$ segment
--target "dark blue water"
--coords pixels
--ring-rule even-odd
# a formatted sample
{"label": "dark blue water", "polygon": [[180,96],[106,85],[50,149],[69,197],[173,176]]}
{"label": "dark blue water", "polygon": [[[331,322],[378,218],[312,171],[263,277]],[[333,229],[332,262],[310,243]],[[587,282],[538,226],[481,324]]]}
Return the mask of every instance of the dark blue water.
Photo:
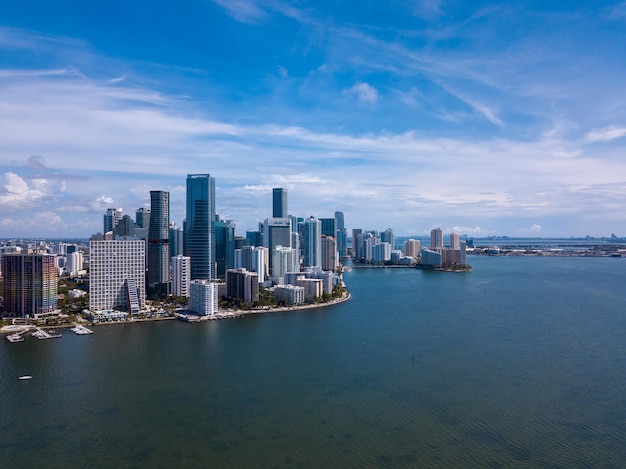
{"label": "dark blue water", "polygon": [[[399,269],[356,270],[344,276],[353,297],[348,303],[322,309],[193,324],[174,321],[98,327],[92,336],[77,336],[67,330],[60,339],[12,344],[2,338],[0,345],[0,460],[3,467],[446,467],[626,467],[626,259],[470,257],[473,273],[446,273]],[[23,374],[34,375],[30,382],[16,379]]]}

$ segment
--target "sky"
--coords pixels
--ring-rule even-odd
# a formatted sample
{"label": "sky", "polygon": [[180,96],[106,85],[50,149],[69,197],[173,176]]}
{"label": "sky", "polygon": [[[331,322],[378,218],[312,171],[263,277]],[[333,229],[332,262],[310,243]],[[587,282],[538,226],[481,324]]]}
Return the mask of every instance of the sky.
{"label": "sky", "polygon": [[390,226],[398,236],[424,236],[436,227],[474,237],[507,235],[533,237],[626,235],[626,2],[580,1],[485,1],[407,0],[291,0],[134,0],[95,2],[33,0],[0,3],[0,237],[86,237],[101,230],[106,208],[120,208],[132,217],[139,207],[149,207],[149,190],[170,191],[170,219],[181,226],[185,215],[185,175],[206,172],[216,179],[216,211],[224,219],[234,220],[238,236],[271,215],[272,187],[287,188],[289,213],[298,216],[332,217],[335,211],[344,211],[347,229],[384,230]]}

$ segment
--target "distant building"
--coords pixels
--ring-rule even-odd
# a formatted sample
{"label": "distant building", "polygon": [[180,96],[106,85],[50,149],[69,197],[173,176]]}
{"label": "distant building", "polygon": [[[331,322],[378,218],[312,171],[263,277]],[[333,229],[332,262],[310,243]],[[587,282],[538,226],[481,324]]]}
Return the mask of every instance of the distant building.
{"label": "distant building", "polygon": [[335,213],[336,234],[337,246],[338,255],[340,259],[347,257],[348,254],[347,249],[347,232],[345,226],[344,216],[343,212],[337,211]]}
{"label": "distant building", "polygon": [[122,217],[122,208],[109,208],[104,216],[103,223],[103,233],[106,233],[110,231],[113,231],[118,224]]}
{"label": "distant building", "polygon": [[288,216],[287,195],[287,191],[282,188],[273,188],[273,203],[272,218],[287,218]]}
{"label": "distant building", "polygon": [[422,248],[421,253],[422,265],[429,265],[435,267],[441,266],[443,262],[442,253],[441,251],[437,250]]}
{"label": "distant building", "polygon": [[319,218],[321,226],[321,235],[329,236],[334,238],[336,235],[336,218]]}
{"label": "distant building", "polygon": [[2,255],[2,264],[4,295],[4,311],[3,316],[16,317],[33,317],[54,312],[57,308],[57,289],[58,273],[55,263],[56,254],[30,254],[12,253]]}
{"label": "distant building", "polygon": [[170,258],[175,257],[183,254],[183,229],[179,227],[174,223],[170,223],[169,230],[169,236]]}
{"label": "distant building", "polygon": [[91,240],[90,245],[90,271],[89,275],[90,289],[89,308],[96,311],[101,310],[111,310],[119,307],[135,315],[144,307],[145,299],[145,274],[145,240]]}
{"label": "distant building", "polygon": [[83,264],[84,260],[82,252],[78,251],[79,252],[73,252],[66,255],[66,269],[69,276],[72,277],[77,276],[83,269]]}
{"label": "distant building", "polygon": [[458,233],[454,232],[453,231],[450,235],[450,248],[455,250],[459,250],[460,248],[460,238]]}
{"label": "distant building", "polygon": [[188,297],[190,296],[189,286],[191,279],[191,261],[189,257],[180,255],[171,258],[172,280],[172,294],[177,296]]}
{"label": "distant building", "polygon": [[444,248],[443,247],[443,233],[441,229],[442,228],[436,228],[431,230],[431,237],[430,248],[435,250]]}
{"label": "distant building", "polygon": [[215,226],[216,252],[216,278],[220,279],[224,279],[226,270],[231,269],[235,267],[235,223],[230,220],[222,220],[216,217]]}
{"label": "distant building", "polygon": [[372,247],[372,262],[377,264],[381,264],[391,260],[391,244],[387,242],[382,242],[378,244],[373,246]]}
{"label": "distant building", "polygon": [[285,273],[299,270],[299,258],[297,249],[280,246],[276,246],[272,253],[271,280],[273,284],[283,284]]}
{"label": "distant building", "polygon": [[381,233],[380,238],[383,243],[385,242],[390,244],[392,250],[395,249],[395,236],[393,231],[390,227],[388,229]]}
{"label": "distant building", "polygon": [[135,222],[136,226],[140,228],[149,228],[150,216],[150,210],[146,208],[140,208],[136,211],[136,215]]}
{"label": "distant building", "polygon": [[258,281],[262,284],[265,282],[268,270],[268,249],[264,247],[245,246],[241,249],[235,250],[235,257],[234,268],[237,269],[243,268],[251,272],[256,272],[258,275]]}
{"label": "distant building", "polygon": [[213,316],[218,310],[218,303],[219,297],[218,290],[219,288],[217,283],[206,280],[198,280],[200,279],[191,281],[189,287],[190,287],[189,304],[188,309],[197,314],[205,316]]}

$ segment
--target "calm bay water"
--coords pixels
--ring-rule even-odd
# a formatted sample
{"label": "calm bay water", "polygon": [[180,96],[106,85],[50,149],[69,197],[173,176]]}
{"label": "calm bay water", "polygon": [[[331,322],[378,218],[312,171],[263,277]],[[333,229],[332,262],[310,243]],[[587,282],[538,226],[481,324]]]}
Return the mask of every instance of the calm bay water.
{"label": "calm bay water", "polygon": [[[3,467],[167,467],[616,467],[626,467],[626,259],[469,257],[475,271],[466,275],[408,270],[355,270],[344,277],[353,297],[349,302],[322,309],[193,324],[175,321],[98,327],[92,336],[77,336],[68,331],[59,339],[12,344],[2,338],[0,345],[0,459]],[[31,381],[18,381],[18,375],[31,374]]]}

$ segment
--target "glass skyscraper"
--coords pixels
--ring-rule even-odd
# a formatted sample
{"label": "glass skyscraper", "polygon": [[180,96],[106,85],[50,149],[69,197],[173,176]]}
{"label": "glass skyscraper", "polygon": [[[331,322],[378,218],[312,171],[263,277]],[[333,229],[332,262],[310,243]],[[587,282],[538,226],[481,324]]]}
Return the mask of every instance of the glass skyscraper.
{"label": "glass skyscraper", "polygon": [[273,188],[273,218],[286,218],[288,213],[287,208],[287,191],[282,188]]}
{"label": "glass skyscraper", "polygon": [[212,279],[216,278],[215,203],[215,179],[208,174],[189,174],[187,178],[185,235],[184,244],[185,255],[191,258],[191,279]]}
{"label": "glass skyscraper", "polygon": [[169,261],[170,257],[169,246],[169,192],[161,191],[150,191],[151,203],[150,221],[148,232],[148,256],[146,280],[148,287],[148,296],[155,299],[164,297],[170,294],[169,281]]}

